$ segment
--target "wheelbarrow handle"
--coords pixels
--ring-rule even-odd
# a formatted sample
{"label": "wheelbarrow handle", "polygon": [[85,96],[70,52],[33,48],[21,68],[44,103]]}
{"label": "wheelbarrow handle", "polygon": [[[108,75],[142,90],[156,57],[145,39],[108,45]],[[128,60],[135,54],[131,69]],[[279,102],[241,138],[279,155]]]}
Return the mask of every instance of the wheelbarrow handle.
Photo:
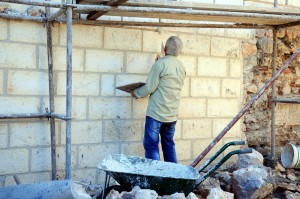
{"label": "wheelbarrow handle", "polygon": [[246,149],[241,149],[239,150],[239,154],[253,153],[252,152],[254,151],[250,148],[244,148]]}
{"label": "wheelbarrow handle", "polygon": [[245,145],[247,143],[244,141],[233,141],[233,143],[232,141],[233,145]]}

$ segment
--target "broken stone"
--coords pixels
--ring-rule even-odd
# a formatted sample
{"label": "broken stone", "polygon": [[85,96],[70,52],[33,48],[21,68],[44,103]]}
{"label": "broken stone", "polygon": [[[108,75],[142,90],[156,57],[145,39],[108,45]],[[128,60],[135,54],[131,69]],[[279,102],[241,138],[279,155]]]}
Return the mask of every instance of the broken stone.
{"label": "broken stone", "polygon": [[291,180],[292,181],[296,181],[299,179],[294,175],[296,174],[291,173],[287,175],[287,178]]}
{"label": "broken stone", "polygon": [[106,197],[106,199],[119,199],[120,197],[120,195],[118,191],[112,190],[110,192]]}
{"label": "broken stone", "polygon": [[197,187],[197,190],[199,190],[201,196],[206,197],[209,193],[209,191],[213,188],[221,188],[220,186],[220,182],[216,179],[209,177]]}
{"label": "broken stone", "polygon": [[239,168],[246,168],[250,166],[263,166],[263,159],[264,161],[262,154],[261,154],[257,151],[253,149],[252,148],[252,153],[242,154],[240,154],[238,160],[237,164]]}
{"label": "broken stone", "polygon": [[174,193],[174,194],[166,196],[164,196],[160,199],[186,199],[185,195],[183,194],[185,193]]}
{"label": "broken stone", "polygon": [[156,191],[148,189],[140,189],[140,187],[136,186],[135,186],[130,193],[131,193],[135,196],[132,198],[141,199],[145,198],[150,199],[156,199],[158,197],[158,193],[157,195]]}
{"label": "broken stone", "polygon": [[209,194],[206,199],[234,199],[234,194],[228,192],[224,192],[222,189],[218,188],[214,188],[210,190]]}
{"label": "broken stone", "polygon": [[220,172],[222,173],[217,173],[213,176],[218,179],[220,183],[220,188],[221,186],[222,190],[229,192],[231,192],[231,185],[232,187],[231,180],[231,174],[230,176],[229,172]]}
{"label": "broken stone", "polygon": [[191,192],[192,193],[188,193],[190,194],[185,198],[188,199],[198,199],[198,198],[195,194]]}
{"label": "broken stone", "polygon": [[295,184],[289,183],[277,183],[277,185],[278,187],[292,191],[296,191],[298,188],[299,187]]}
{"label": "broken stone", "polygon": [[44,17],[45,16],[45,12],[37,7],[38,6],[31,6],[26,10],[27,14],[27,15],[32,16]]}
{"label": "broken stone", "polygon": [[288,191],[286,191],[285,194],[287,199],[299,199],[300,197],[300,193],[297,192],[295,193]]}
{"label": "broken stone", "polygon": [[285,168],[279,163],[277,162],[276,166],[275,164],[275,168],[277,171],[284,172],[285,172]]}
{"label": "broken stone", "polygon": [[244,199],[245,198],[263,198],[270,194],[273,190],[273,186],[270,182],[270,176],[266,169],[264,167],[260,168],[256,167],[249,167],[247,168],[243,168],[233,172],[232,181],[233,185],[232,188],[236,198]]}
{"label": "broken stone", "polygon": [[258,89],[256,85],[254,84],[249,85],[247,88],[246,87],[248,93],[257,93]]}
{"label": "broken stone", "polygon": [[3,12],[4,12],[8,9],[10,9],[10,8],[9,4],[5,3],[0,3],[0,13]]}

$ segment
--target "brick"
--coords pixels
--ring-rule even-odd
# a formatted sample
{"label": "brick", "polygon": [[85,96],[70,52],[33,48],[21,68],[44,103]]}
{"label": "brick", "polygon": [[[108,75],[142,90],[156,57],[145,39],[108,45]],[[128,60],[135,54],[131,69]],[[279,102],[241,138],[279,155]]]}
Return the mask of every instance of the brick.
{"label": "brick", "polygon": [[0,149],[2,148],[6,148],[8,145],[8,125],[6,124],[0,124],[0,138],[1,136],[0,143]]}
{"label": "brick", "polygon": [[144,149],[143,147],[143,143],[141,142],[137,143],[135,143],[123,144],[121,146],[121,153],[127,155],[133,156],[144,157],[145,155]]}
{"label": "brick", "polygon": [[104,48],[107,49],[113,49],[132,50],[141,50],[142,38],[142,32],[141,30],[137,30],[120,28],[110,28],[106,27],[104,33]]}
{"label": "brick", "polygon": [[[1,54],[0,59],[0,68],[17,68],[32,69],[36,68],[36,47],[32,45],[19,44],[11,43],[1,43],[0,54]],[[20,32],[22,31],[17,31]]]}
{"label": "brick", "polygon": [[89,119],[111,119],[122,118],[122,119],[131,117],[131,99],[122,98],[90,98],[89,101]]}
{"label": "brick", "polygon": [[104,51],[96,50],[86,50],[86,71],[97,72],[122,72],[123,70],[123,53],[121,52]]}
{"label": "brick", "polygon": [[211,40],[211,55],[216,56],[223,56],[234,57],[238,57],[240,54],[240,44],[239,40],[235,39],[213,37]]}
{"label": "brick", "polygon": [[177,120],[175,128],[174,140],[180,140],[182,137],[182,121],[181,120]]}
{"label": "brick", "polygon": [[[223,129],[233,120],[231,119],[213,119],[213,137],[214,137],[218,136]],[[224,139],[226,137],[237,137],[242,130],[241,127],[241,120],[240,120],[224,135]]]}
{"label": "brick", "polygon": [[226,29],[226,33],[228,37],[238,38],[247,39],[254,39],[255,34],[255,30],[251,29]]}
{"label": "brick", "polygon": [[288,0],[288,5],[298,7],[300,7],[299,5],[299,1],[297,0],[290,0],[289,2]]}
{"label": "brick", "polygon": [[210,43],[210,38],[205,36],[197,36],[182,34],[181,34],[178,36],[182,39],[183,45],[183,53],[186,54],[205,55],[209,55]]}
{"label": "brick", "polygon": [[[81,182],[89,184],[89,183],[94,184],[100,184],[95,180],[99,179],[97,177],[97,169],[95,168],[91,169],[76,169],[72,170],[71,174],[72,176],[72,180],[79,182]],[[105,180],[105,175],[103,175],[101,179]],[[102,172],[103,174],[106,172]]]}
{"label": "brick", "polygon": [[[86,103],[87,103],[85,98],[73,97],[72,100],[72,111],[71,116],[72,118],[81,119],[86,119],[87,115],[86,111]],[[55,98],[55,109],[57,113],[62,114],[66,114],[66,98],[64,97],[59,97]],[[48,107],[48,105],[43,105],[46,107]]]}
{"label": "brick", "polygon": [[234,77],[238,78],[242,76],[242,70],[243,66],[241,61],[240,60],[236,60],[232,59],[230,61],[230,77]]}
{"label": "brick", "polygon": [[[26,184],[37,183],[42,182],[49,181],[51,180],[49,172],[40,172],[38,173],[20,174],[17,175],[20,180],[21,184]],[[14,180],[13,176],[7,176],[5,180],[5,186],[15,186],[16,184],[15,180]]]}
{"label": "brick", "polygon": [[[80,144],[97,143],[101,143],[102,141],[102,121],[91,121],[85,122],[73,121],[71,124],[72,128],[71,126],[72,131],[71,136],[72,144]],[[61,138],[61,143],[63,144],[67,143],[65,141],[65,133],[62,133]],[[61,132],[65,132],[66,128],[66,123],[62,123],[61,128]]]}
{"label": "brick", "polygon": [[4,82],[3,70],[0,70],[0,94],[3,94],[3,84],[4,86],[3,82]]}
{"label": "brick", "polygon": [[[87,47],[91,47],[102,48],[103,44],[102,39],[103,41],[103,29],[101,26],[81,25],[77,24],[72,26],[72,45],[76,47],[77,46],[86,48]],[[60,35],[60,43],[64,45],[66,45],[66,26],[65,24],[61,24]]]}
{"label": "brick", "polygon": [[238,100],[236,99],[208,99],[207,106],[207,116],[210,117],[231,117],[235,116],[238,112],[240,107],[240,104]]}
{"label": "brick", "polygon": [[212,123],[211,119],[198,119],[196,120],[183,120],[183,139],[190,139],[207,138],[211,138],[212,132]]}
{"label": "brick", "polygon": [[118,120],[114,120],[110,121],[105,121],[105,132],[103,136],[105,142],[114,142],[133,141],[142,141],[144,129],[142,121],[138,121]]}
{"label": "brick", "polygon": [[242,89],[242,80],[232,79],[223,79],[222,82],[222,97],[241,97]]}
{"label": "brick", "polygon": [[[62,71],[66,71],[66,48],[62,47],[54,47],[53,50],[53,69],[55,70]],[[84,61],[84,51],[81,49],[73,48],[72,51],[72,71],[83,71]],[[48,69],[48,65],[47,48],[40,45],[39,50],[39,68],[44,69]]]}
{"label": "brick", "polygon": [[138,99],[134,99],[133,101],[132,114],[134,119],[145,119],[146,115],[147,105],[148,107],[148,102],[149,98],[147,96],[146,98]]}
{"label": "brick", "polygon": [[223,0],[215,0],[215,4],[231,5],[241,5],[242,7],[243,3],[243,0],[233,0],[229,1]]}
{"label": "brick", "polygon": [[219,97],[221,88],[220,87],[221,83],[220,79],[206,78],[192,78],[191,81],[191,96],[196,97]]}
{"label": "brick", "polygon": [[[15,41],[24,42],[37,43],[46,44],[47,39],[46,28],[44,24],[36,22],[20,21],[10,21],[10,40]],[[52,32],[53,45],[57,44],[58,42],[58,25],[54,25],[54,27],[52,27]],[[23,50],[27,48],[21,48]]]}
{"label": "brick", "polygon": [[6,40],[7,38],[7,21],[6,20],[2,20],[1,18],[0,23],[0,40]]}
{"label": "brick", "polygon": [[141,74],[147,74],[150,72],[151,68],[155,61],[156,56],[155,54],[137,53],[127,53],[126,70],[126,72],[130,73]]}
{"label": "brick", "polygon": [[182,62],[185,67],[186,71],[186,75],[189,76],[196,76],[197,72],[197,66],[196,61],[198,60],[194,57],[184,56],[178,56],[178,57]]}
{"label": "brick", "polygon": [[226,77],[228,74],[228,68],[227,59],[225,58],[206,57],[200,57],[198,60],[198,67],[199,67],[198,71],[198,75],[204,77],[208,77],[206,76],[213,77]]}
{"label": "brick", "polygon": [[48,82],[48,75],[46,72],[26,71],[14,71],[10,70],[8,74],[8,94],[25,95],[48,95],[49,91],[47,90],[49,89]]}
{"label": "brick", "polygon": [[115,86],[114,86],[115,84],[114,75],[110,75],[109,74],[105,75],[102,75],[101,78],[101,95],[104,96],[113,96],[115,91]]}
{"label": "brick", "polygon": [[14,147],[35,146],[40,146],[49,145],[50,143],[50,130],[49,123],[13,123],[15,124],[11,124],[10,132],[10,146]]}
{"label": "brick", "polygon": [[262,2],[258,2],[252,1],[254,2],[250,1],[245,1],[245,2],[244,6],[253,7],[269,8],[275,7],[274,6],[273,4],[269,4]]}
{"label": "brick", "polygon": [[150,52],[155,52],[160,54],[162,49],[162,44],[165,45],[167,40],[170,36],[173,36],[169,33],[162,33],[151,31],[143,31],[143,51]]}
{"label": "brick", "polygon": [[194,99],[190,98],[182,98],[180,103],[179,110],[179,117],[182,118],[189,118],[198,117],[202,117],[206,116],[206,101],[205,99],[201,99],[195,98]]}
{"label": "brick", "polygon": [[[35,172],[36,171],[50,171],[51,169],[51,149],[49,148],[33,148],[31,154],[31,171]],[[66,156],[65,147],[57,147],[56,150],[56,157],[57,169],[60,170],[64,170],[65,168],[65,162]],[[76,148],[72,146],[71,151],[71,169],[72,167],[73,169],[76,164]]]}
{"label": "brick", "polygon": [[92,167],[96,167],[100,162],[101,164],[102,159],[109,155],[114,154],[120,153],[119,151],[119,147],[115,144],[104,144],[102,145],[95,145],[83,146],[79,146],[79,167],[81,168]]}
{"label": "brick", "polygon": [[[138,82],[146,82],[146,80],[148,77],[148,75],[117,75],[116,80],[116,87],[125,85]],[[130,96],[130,94],[126,92],[122,91],[121,91],[117,89],[116,91],[116,95],[119,96]]]}
{"label": "brick", "polygon": [[192,155],[191,144],[191,142],[190,141],[186,141],[180,140],[182,141],[176,141],[175,143],[177,158],[179,161],[186,160],[190,160]]}
{"label": "brick", "polygon": [[225,29],[217,28],[199,28],[198,30],[198,34],[204,35],[215,36],[224,36],[225,34]]}
{"label": "brick", "polygon": [[190,92],[190,78],[186,77],[184,80],[184,82],[180,95],[182,97],[188,97]]}
{"label": "brick", "polygon": [[275,107],[275,113],[276,117],[275,118],[275,124],[278,125],[299,125],[300,123],[299,113],[300,109],[299,105],[295,104],[287,104],[277,103]]}
{"label": "brick", "polygon": [[[213,138],[209,139],[204,139],[194,140],[192,144],[192,158],[195,159],[206,149],[213,139]],[[221,141],[217,143],[210,151],[200,163],[198,163],[198,166],[203,165],[208,159],[209,158],[213,156],[223,145]],[[214,163],[215,162],[211,163],[211,166],[216,165],[212,163]],[[219,157],[223,157],[223,154],[219,156]]]}
{"label": "brick", "polygon": [[[72,93],[73,95],[84,96],[94,96],[99,95],[100,79],[100,75],[96,74],[72,73]],[[66,73],[62,72],[64,73],[58,73],[57,93],[59,95],[65,95],[66,93]]]}
{"label": "brick", "polygon": [[40,101],[38,98],[28,97],[0,97],[1,110],[1,114],[9,114],[32,113],[36,113],[40,112]]}
{"label": "brick", "polygon": [[11,149],[9,150],[0,150],[0,155],[1,159],[0,164],[0,175],[13,174],[17,173],[28,172],[29,170],[28,166],[29,154],[27,149]]}

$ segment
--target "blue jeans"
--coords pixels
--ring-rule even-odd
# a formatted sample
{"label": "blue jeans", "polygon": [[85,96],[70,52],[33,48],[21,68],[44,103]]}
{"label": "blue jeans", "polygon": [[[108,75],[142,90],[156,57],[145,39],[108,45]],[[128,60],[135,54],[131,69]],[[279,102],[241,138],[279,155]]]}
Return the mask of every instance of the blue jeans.
{"label": "blue jeans", "polygon": [[143,143],[145,151],[145,157],[149,159],[160,160],[159,150],[158,146],[159,142],[159,136],[160,134],[164,161],[177,163],[177,159],[176,155],[175,144],[173,138],[174,137],[176,121],[174,122],[161,122],[154,119],[148,116],[146,118],[145,126],[144,139]]}

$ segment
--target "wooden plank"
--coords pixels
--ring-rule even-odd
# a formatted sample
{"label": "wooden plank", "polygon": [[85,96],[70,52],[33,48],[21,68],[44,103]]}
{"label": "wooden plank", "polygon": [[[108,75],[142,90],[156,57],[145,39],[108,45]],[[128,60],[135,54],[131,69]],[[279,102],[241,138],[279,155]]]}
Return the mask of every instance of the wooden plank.
{"label": "wooden plank", "polygon": [[[106,11],[93,11],[89,13],[87,17],[87,19],[92,20],[94,20],[107,13]],[[128,1],[129,0],[111,0],[107,2],[106,5],[111,6],[118,6]]]}
{"label": "wooden plank", "polygon": [[122,91],[130,93],[131,91],[136,89],[146,84],[142,82],[137,82],[139,83],[134,83],[122,86],[116,87],[116,89],[122,90]]}

